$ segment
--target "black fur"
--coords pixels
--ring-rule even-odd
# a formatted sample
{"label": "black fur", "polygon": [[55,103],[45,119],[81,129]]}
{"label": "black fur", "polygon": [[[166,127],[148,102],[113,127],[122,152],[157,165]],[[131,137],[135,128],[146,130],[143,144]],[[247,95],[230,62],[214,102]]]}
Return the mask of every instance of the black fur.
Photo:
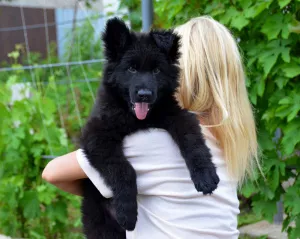
{"label": "black fur", "polygon": [[[81,146],[91,164],[98,170],[112,190],[114,195],[112,199],[106,199],[102,197],[89,180],[85,180],[84,193],[84,198],[82,207],[84,231],[88,239],[125,238],[125,230],[134,230],[137,219],[137,195],[136,172],[124,156],[122,145],[124,137],[141,129],[154,128],[161,128],[168,131],[178,145],[185,160],[196,189],[208,195],[216,188],[219,181],[215,167],[211,160],[211,154],[203,138],[196,116],[180,108],[174,97],[175,90],[178,86],[178,77],[179,37],[170,30],[166,31],[152,31],[146,34],[132,33],[121,20],[115,18],[108,21],[103,37],[107,62],[104,71],[104,76],[93,111],[82,133]],[[137,119],[133,107],[136,102],[145,102],[149,104],[149,112],[144,120]]]}

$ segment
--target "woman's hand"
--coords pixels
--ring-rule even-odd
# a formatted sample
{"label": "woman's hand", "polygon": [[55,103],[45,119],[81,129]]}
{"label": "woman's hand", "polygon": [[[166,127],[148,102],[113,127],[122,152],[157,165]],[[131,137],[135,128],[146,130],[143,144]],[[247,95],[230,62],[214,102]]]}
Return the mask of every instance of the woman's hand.
{"label": "woman's hand", "polygon": [[65,191],[77,195],[82,195],[82,190],[81,179],[88,178],[84,172],[81,168],[77,160],[75,151],[68,154],[59,157],[54,159],[48,163],[44,170],[42,174],[42,178],[48,182]]}

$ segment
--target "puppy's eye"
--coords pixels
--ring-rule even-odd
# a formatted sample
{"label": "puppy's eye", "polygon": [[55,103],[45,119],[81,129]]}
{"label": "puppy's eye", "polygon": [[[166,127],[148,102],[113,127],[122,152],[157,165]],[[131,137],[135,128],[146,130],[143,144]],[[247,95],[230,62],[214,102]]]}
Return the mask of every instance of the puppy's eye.
{"label": "puppy's eye", "polygon": [[130,67],[129,66],[128,71],[132,73],[136,73],[137,71],[134,67]]}
{"label": "puppy's eye", "polygon": [[152,72],[154,73],[152,74],[157,74],[161,71],[157,68],[156,68],[155,69],[154,68]]}
{"label": "puppy's eye", "polygon": [[153,68],[153,73],[156,74],[157,74],[161,71],[160,70],[159,68],[155,68],[154,70]]}

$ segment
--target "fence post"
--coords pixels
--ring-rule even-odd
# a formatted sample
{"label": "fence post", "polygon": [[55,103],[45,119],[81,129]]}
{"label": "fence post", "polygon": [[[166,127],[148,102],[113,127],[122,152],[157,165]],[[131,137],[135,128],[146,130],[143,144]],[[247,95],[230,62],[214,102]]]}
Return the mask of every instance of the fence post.
{"label": "fence post", "polygon": [[274,216],[273,220],[274,224],[282,224],[283,220],[283,205],[282,196],[281,196],[279,201],[276,204],[277,208],[277,212]]}
{"label": "fence post", "polygon": [[152,0],[142,0],[142,31],[144,32],[148,32],[151,28],[153,20],[153,4]]}

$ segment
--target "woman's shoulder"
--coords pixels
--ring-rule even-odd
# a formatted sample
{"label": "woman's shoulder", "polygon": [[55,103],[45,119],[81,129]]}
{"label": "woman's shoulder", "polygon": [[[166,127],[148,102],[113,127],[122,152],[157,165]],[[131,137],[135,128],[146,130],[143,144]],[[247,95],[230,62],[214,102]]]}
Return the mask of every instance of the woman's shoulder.
{"label": "woman's shoulder", "polygon": [[[165,129],[157,128],[148,128],[150,129],[146,129],[140,130],[131,134],[125,137],[128,138],[134,138],[143,137],[151,135],[156,136],[168,135],[168,133]],[[204,126],[204,125],[199,124],[199,126],[201,129],[203,136],[204,134],[205,139],[213,141],[217,141],[216,139],[210,131],[210,129],[209,128]]]}
{"label": "woman's shoulder", "polygon": [[[139,131],[133,134],[126,137],[123,143],[124,152],[129,161],[135,166],[135,164],[139,164],[143,165],[151,162],[153,168],[153,164],[157,164],[158,167],[165,163],[169,163],[174,164],[174,163],[183,161],[183,159],[179,149],[177,145],[168,132],[162,129],[152,128],[145,130]],[[211,153],[213,162],[218,169],[218,173],[220,178],[231,181],[228,172],[226,163],[223,152],[218,143],[216,139],[207,127],[198,125],[201,127],[205,142]]]}
{"label": "woman's shoulder", "polygon": [[[156,145],[160,145],[162,144],[167,145],[170,147],[176,147],[175,143],[171,136],[166,130],[158,128],[148,128],[150,129],[142,130],[138,131],[124,138],[124,147],[130,147],[136,145],[143,145],[148,148],[149,144]],[[215,150],[220,151],[219,147],[218,142],[209,129],[204,126],[200,125],[199,124],[199,129],[200,127],[204,138],[207,145],[211,150]]]}
{"label": "woman's shoulder", "polygon": [[[154,154],[163,156],[171,154],[175,152],[178,154],[179,150],[178,146],[167,131],[163,129],[151,128],[146,130],[142,130],[130,135],[125,138],[123,143],[123,147],[127,156],[131,155],[150,156]],[[203,135],[207,146],[209,148],[213,158],[213,162],[218,166],[224,166],[223,153],[219,146],[217,141],[208,128],[198,125],[202,130]]]}

